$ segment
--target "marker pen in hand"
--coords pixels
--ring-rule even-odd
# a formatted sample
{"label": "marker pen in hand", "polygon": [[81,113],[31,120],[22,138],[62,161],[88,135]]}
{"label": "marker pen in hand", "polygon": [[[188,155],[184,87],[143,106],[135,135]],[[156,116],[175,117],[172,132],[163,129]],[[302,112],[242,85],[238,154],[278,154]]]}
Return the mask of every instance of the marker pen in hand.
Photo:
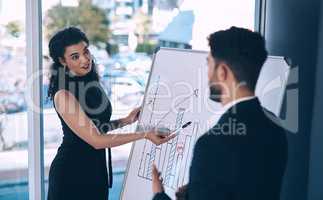
{"label": "marker pen in hand", "polygon": [[170,135],[176,134],[177,135],[178,135],[180,131],[189,126],[192,122],[190,121],[184,124],[184,125],[177,129],[173,131]]}

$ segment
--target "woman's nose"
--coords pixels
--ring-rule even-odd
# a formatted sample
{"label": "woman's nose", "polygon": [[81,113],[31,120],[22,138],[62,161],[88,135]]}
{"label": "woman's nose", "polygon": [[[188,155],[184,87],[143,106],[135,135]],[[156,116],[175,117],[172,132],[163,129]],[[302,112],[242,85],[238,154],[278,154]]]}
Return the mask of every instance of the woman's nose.
{"label": "woman's nose", "polygon": [[82,57],[81,55],[81,59],[80,57],[82,63],[86,63],[90,61],[90,58],[84,55]]}

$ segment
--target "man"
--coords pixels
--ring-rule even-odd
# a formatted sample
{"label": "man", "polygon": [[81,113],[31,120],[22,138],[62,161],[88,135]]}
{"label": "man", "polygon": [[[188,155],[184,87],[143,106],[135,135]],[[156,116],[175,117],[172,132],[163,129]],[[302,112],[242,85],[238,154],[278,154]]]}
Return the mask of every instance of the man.
{"label": "man", "polygon": [[[215,126],[199,138],[195,146],[190,171],[189,182],[186,189],[181,189],[180,193],[188,200],[202,200],[206,199],[225,200],[279,200],[281,187],[287,159],[287,142],[284,130],[275,122],[277,118],[260,106],[259,100],[255,96],[255,87],[261,68],[267,57],[267,52],[265,48],[265,41],[261,35],[243,28],[231,27],[230,29],[213,33],[209,37],[210,52],[207,59],[208,63],[208,75],[211,99],[221,103],[226,111]],[[154,200],[164,200],[170,198],[164,193],[157,169],[155,169],[153,175],[153,182]]]}

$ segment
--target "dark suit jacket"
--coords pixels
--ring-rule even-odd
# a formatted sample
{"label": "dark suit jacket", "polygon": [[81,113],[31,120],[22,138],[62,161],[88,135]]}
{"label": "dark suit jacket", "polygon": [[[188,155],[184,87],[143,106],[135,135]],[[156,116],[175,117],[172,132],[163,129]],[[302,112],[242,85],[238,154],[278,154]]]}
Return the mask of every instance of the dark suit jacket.
{"label": "dark suit jacket", "polygon": [[[276,117],[262,108],[257,98],[251,100],[240,102],[226,112],[214,127],[198,139],[194,149],[193,159],[190,170],[190,176],[188,190],[188,200],[207,200],[211,199],[218,200],[279,200],[282,182],[287,160],[287,144],[286,133],[281,127],[277,125]],[[169,199],[165,193],[155,195],[154,200],[165,200]]]}

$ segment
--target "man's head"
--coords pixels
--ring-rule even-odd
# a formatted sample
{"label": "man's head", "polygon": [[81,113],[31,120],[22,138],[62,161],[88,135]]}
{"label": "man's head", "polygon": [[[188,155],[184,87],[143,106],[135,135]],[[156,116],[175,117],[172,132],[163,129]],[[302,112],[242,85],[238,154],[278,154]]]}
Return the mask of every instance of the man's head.
{"label": "man's head", "polygon": [[216,32],[210,35],[208,39],[209,40],[210,52],[208,56],[208,74],[210,90],[210,97],[212,100],[224,103],[229,100],[233,100],[240,97],[240,96],[254,94],[256,85],[260,71],[267,57],[267,52],[265,48],[265,40],[260,34],[243,28],[232,27],[229,29]]}

